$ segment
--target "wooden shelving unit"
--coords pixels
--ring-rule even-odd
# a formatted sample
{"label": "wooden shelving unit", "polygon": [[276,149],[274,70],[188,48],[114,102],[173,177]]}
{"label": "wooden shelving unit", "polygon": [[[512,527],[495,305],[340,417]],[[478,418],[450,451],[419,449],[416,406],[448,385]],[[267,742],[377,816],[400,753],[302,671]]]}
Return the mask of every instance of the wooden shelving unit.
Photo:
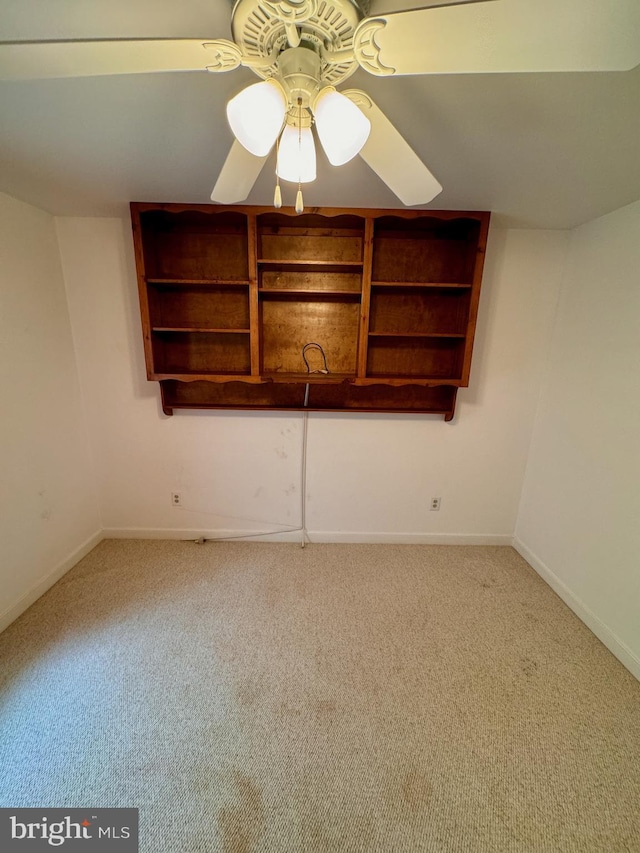
{"label": "wooden shelving unit", "polygon": [[[441,413],[449,421],[454,415],[457,388],[468,384],[489,217],[487,212],[397,211],[317,208],[298,216],[291,210],[253,207],[132,203],[131,208],[148,379],[160,381],[164,411],[171,414],[175,408],[293,409]],[[320,345],[307,350],[306,361],[302,351],[310,342]]]}

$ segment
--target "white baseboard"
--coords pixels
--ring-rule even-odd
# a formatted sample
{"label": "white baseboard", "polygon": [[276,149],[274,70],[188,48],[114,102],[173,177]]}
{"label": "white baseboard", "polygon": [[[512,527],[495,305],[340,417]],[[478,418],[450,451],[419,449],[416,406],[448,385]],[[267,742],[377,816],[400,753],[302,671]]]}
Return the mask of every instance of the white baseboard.
{"label": "white baseboard", "polygon": [[221,529],[209,530],[198,528],[105,528],[103,532],[103,539],[154,539],[194,541],[200,538],[211,540],[221,540],[230,539],[235,540],[266,541],[297,542],[301,541],[301,530],[286,530],[275,532],[264,530]]}
{"label": "white baseboard", "polygon": [[513,546],[518,552],[557,594],[578,617],[629,671],[640,681],[640,660],[637,655],[604,624],[555,574],[552,570],[529,549],[518,537],[513,537]]}
{"label": "white baseboard", "polygon": [[[512,546],[512,537],[508,535],[498,535],[417,533],[334,531],[321,531],[307,530],[307,539],[308,543],[395,544],[473,545],[487,545]],[[106,528],[103,532],[104,538],[193,540],[203,537],[210,540],[236,539],[260,541],[301,542],[301,530],[288,530],[276,532],[223,529],[211,530],[194,529],[142,528]]]}
{"label": "white baseboard", "polygon": [[508,535],[490,534],[407,533],[389,532],[318,531],[309,531],[309,538],[311,542],[322,543],[337,543],[370,544],[459,545],[512,546],[512,537]]}
{"label": "white baseboard", "polygon": [[0,633],[4,630],[24,612],[75,565],[104,539],[103,531],[97,531],[52,570],[25,593],[12,605],[0,613]]}

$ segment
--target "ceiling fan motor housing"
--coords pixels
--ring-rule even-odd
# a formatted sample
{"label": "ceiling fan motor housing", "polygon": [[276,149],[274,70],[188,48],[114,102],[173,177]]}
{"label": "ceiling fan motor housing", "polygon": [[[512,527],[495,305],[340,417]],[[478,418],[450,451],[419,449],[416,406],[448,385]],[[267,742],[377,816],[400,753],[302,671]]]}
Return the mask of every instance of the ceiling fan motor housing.
{"label": "ceiling fan motor housing", "polygon": [[290,48],[285,48],[278,58],[276,76],[283,84],[290,97],[290,102],[305,108],[311,107],[320,88],[321,62],[320,57],[312,45],[306,46],[304,41],[300,47]]}

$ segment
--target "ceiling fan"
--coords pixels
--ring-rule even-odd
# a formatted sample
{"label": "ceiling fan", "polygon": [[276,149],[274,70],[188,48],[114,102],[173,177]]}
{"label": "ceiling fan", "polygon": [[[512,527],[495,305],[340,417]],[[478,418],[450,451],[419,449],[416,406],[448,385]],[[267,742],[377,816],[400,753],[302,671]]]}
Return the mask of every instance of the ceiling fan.
{"label": "ceiling fan", "polygon": [[226,107],[235,139],[210,198],[225,205],[246,199],[273,147],[277,148],[275,205],[281,205],[279,178],[299,184],[296,209],[302,209],[301,184],[316,177],[313,126],[332,165],[342,165],[358,153],[406,206],[429,203],[443,188],[367,93],[355,89],[336,91],[360,66],[374,76],[446,74],[601,71],[625,71],[640,64],[640,2],[636,0],[401,0],[402,11],[385,11],[394,0],[258,0],[236,0],[231,13],[231,38],[159,39],[107,39],[0,43],[0,79],[26,79],[200,70],[221,74],[245,65],[263,80],[242,90]]}

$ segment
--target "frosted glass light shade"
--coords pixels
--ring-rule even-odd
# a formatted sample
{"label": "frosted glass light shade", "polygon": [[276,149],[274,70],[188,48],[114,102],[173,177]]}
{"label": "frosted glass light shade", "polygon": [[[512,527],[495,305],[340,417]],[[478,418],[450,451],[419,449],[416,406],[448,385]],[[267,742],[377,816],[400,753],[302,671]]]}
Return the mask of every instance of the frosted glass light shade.
{"label": "frosted glass light shade", "polygon": [[291,125],[286,125],[281,137],[278,150],[278,158],[276,170],[278,175],[281,179],[297,183],[313,182],[316,178],[316,155],[312,132],[310,128],[302,128],[299,139],[299,129]]}
{"label": "frosted glass light shade", "polygon": [[236,138],[248,151],[256,156],[262,157],[268,154],[276,140],[283,123],[287,106],[285,95],[281,87],[276,81],[267,80],[249,86],[228,102],[226,110],[229,124]]}
{"label": "frosted glass light shade", "polygon": [[337,166],[342,165],[352,159],[361,150],[368,138],[371,127],[369,120],[351,100],[331,87],[327,87],[320,92],[314,105],[314,110],[317,132],[324,150],[331,164]]}

